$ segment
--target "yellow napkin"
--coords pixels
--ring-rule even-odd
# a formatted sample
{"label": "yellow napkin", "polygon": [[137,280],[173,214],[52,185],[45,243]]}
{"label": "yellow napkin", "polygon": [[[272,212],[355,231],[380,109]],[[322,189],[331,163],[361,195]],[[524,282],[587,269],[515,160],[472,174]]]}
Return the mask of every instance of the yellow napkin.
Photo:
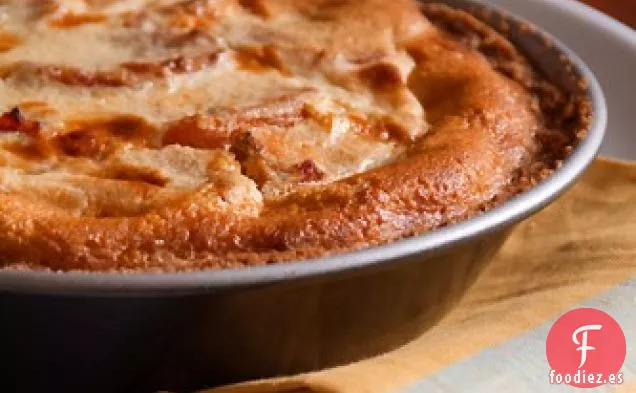
{"label": "yellow napkin", "polygon": [[[265,392],[294,393],[324,392],[329,393],[394,393],[486,348],[499,344],[534,328],[587,300],[631,278],[636,276],[636,164],[598,159],[581,181],[560,200],[518,227],[499,255],[457,308],[437,326],[415,341],[393,352],[357,363],[324,371],[291,377],[249,383],[206,391],[206,393],[254,393]],[[632,383],[620,387],[619,393],[636,392],[636,385]]]}

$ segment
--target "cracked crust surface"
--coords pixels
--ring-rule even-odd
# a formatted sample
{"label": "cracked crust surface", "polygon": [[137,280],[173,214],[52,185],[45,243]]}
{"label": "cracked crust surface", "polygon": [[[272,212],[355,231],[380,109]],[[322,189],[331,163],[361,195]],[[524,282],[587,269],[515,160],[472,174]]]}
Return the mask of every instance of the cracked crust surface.
{"label": "cracked crust surface", "polygon": [[568,98],[541,79],[508,41],[468,15],[441,5],[418,7],[414,1],[352,0],[154,0],[0,0],[0,221],[0,258],[5,268],[42,268],[66,271],[165,271],[234,267],[295,260],[363,248],[416,234],[471,217],[532,186],[556,167],[582,135],[588,115],[586,103]]}

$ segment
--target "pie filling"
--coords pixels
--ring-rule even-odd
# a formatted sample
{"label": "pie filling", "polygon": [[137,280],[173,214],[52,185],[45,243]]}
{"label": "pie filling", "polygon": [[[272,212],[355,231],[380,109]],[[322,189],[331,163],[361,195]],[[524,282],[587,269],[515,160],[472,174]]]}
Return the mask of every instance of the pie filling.
{"label": "pie filling", "polygon": [[0,268],[102,271],[169,271],[234,267],[304,259],[363,248],[418,234],[477,215],[536,184],[552,172],[583,136],[590,116],[587,101],[566,95],[542,79],[507,40],[467,14],[438,4],[419,5],[412,0],[177,0],[0,0]]}

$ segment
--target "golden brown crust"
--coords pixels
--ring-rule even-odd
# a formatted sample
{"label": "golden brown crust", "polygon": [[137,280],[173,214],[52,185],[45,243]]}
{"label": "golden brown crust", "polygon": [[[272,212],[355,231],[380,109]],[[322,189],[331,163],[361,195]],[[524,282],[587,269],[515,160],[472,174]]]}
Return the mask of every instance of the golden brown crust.
{"label": "golden brown crust", "polygon": [[[440,29],[432,27],[411,1],[297,1],[277,0],[208,2],[195,0],[178,2],[180,34],[208,35],[227,13],[247,13],[252,35],[262,42],[213,49],[232,54],[242,72],[261,75],[261,80],[320,76],[320,83],[287,86],[288,92],[269,95],[253,104],[219,106],[148,124],[143,117],[68,119],[52,134],[41,104],[19,105],[24,112],[8,112],[0,121],[0,139],[4,130],[43,127],[36,137],[22,131],[10,143],[36,147],[41,156],[0,155],[0,208],[0,258],[9,267],[49,268],[54,270],[125,271],[223,268],[295,260],[370,246],[416,234],[471,217],[522,191],[549,173],[575,143],[587,117],[585,103],[570,101],[540,78],[506,40],[466,14],[436,4],[422,10]],[[165,69],[164,60],[143,60],[128,71],[159,79],[183,72],[196,74],[216,66],[209,64]],[[125,14],[131,25],[141,18],[159,18],[162,32],[166,12],[163,8],[156,16],[152,11]],[[376,163],[367,168],[348,149],[361,147]],[[308,42],[298,43],[290,32],[299,25],[307,31]],[[372,110],[352,99],[354,93],[370,97]],[[325,91],[340,97],[325,107],[321,101]],[[276,18],[282,14],[302,21],[288,26]],[[333,66],[346,57],[349,72]],[[346,124],[345,135],[335,134],[339,123]],[[101,13],[112,5],[97,1]],[[138,79],[111,88],[140,84]],[[37,172],[46,161],[45,178]],[[336,86],[323,91],[325,82]],[[410,95],[418,98],[415,109]],[[331,145],[334,137],[345,138]]]}

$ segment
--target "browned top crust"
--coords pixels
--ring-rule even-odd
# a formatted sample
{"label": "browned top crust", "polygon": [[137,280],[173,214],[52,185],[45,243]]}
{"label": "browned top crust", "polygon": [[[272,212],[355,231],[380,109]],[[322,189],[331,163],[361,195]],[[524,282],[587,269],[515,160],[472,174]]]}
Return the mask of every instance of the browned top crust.
{"label": "browned top crust", "polygon": [[441,5],[418,6],[412,0],[46,0],[0,0],[0,175],[0,262],[4,268],[103,271],[167,271],[232,267],[296,260],[366,247],[417,234],[473,216],[524,190],[549,174],[579,140],[590,115],[585,102],[568,98],[540,78],[507,40],[468,15]]}

